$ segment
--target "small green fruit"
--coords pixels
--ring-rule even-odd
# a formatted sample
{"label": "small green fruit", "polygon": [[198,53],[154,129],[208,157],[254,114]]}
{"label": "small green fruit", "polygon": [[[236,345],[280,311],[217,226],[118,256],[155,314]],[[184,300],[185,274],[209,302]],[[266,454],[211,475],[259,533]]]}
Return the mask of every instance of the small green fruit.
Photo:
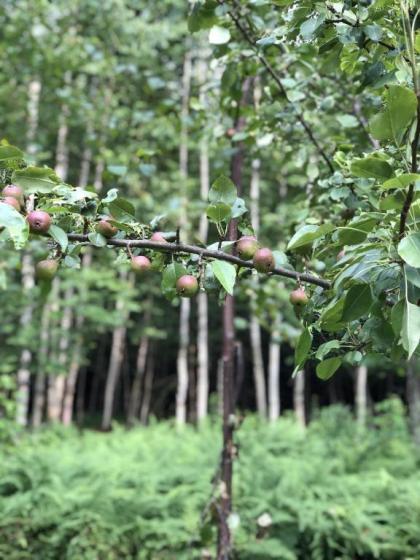
{"label": "small green fruit", "polygon": [[3,200],[0,201],[3,202],[3,203],[11,206],[17,210],[18,211],[22,210],[21,209],[21,206],[18,200],[15,198],[11,196],[5,196]]}
{"label": "small green fruit", "polygon": [[51,281],[54,277],[58,269],[58,261],[53,259],[47,259],[41,261],[37,263],[36,268],[36,275],[38,279],[46,281]]}
{"label": "small green fruit", "polygon": [[102,235],[107,238],[111,238],[115,236],[117,234],[118,230],[118,229],[108,221],[112,218],[105,218],[101,220],[96,224],[96,232]]}
{"label": "small green fruit", "polygon": [[166,243],[167,241],[161,232],[157,232],[153,233],[150,239],[150,240],[155,242]]}
{"label": "small green fruit", "polygon": [[253,258],[259,246],[258,242],[255,236],[242,236],[237,242],[237,251],[240,258],[245,260],[249,260]]}
{"label": "small green fruit", "polygon": [[304,306],[308,303],[309,299],[306,293],[303,288],[298,288],[290,293],[289,299],[291,303],[295,306],[300,307]]}
{"label": "small green fruit", "polygon": [[35,210],[28,213],[27,218],[28,223],[31,231],[33,233],[39,234],[43,234],[47,233],[52,222],[51,217],[47,212],[40,210]]}
{"label": "small green fruit", "polygon": [[151,262],[147,257],[140,255],[138,256],[133,256],[131,259],[131,268],[136,274],[140,275],[149,270],[150,270],[151,266]]}
{"label": "small green fruit", "polygon": [[254,266],[258,272],[265,273],[271,272],[275,266],[275,261],[274,256],[271,250],[267,248],[261,248],[256,251],[253,258],[253,262]]}
{"label": "small green fruit", "polygon": [[176,285],[176,289],[178,294],[182,297],[191,298],[197,293],[199,288],[197,278],[191,275],[183,275],[177,280]]}

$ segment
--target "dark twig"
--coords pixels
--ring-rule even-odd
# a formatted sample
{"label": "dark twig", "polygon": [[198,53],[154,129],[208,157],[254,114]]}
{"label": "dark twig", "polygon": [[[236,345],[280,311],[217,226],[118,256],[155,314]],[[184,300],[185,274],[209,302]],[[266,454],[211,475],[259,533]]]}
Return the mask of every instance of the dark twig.
{"label": "dark twig", "polygon": [[[107,244],[112,246],[149,249],[160,252],[177,253],[195,254],[205,258],[226,261],[244,268],[253,269],[255,268],[252,261],[245,261],[236,256],[217,250],[211,250],[192,245],[180,243],[156,242],[150,240],[138,239],[111,239],[107,239]],[[324,279],[308,274],[303,274],[280,267],[276,267],[270,274],[293,279],[299,279],[303,282],[316,285],[327,289],[331,287],[331,283]],[[68,234],[68,240],[88,244],[92,244],[89,240],[87,235],[79,234]]]}

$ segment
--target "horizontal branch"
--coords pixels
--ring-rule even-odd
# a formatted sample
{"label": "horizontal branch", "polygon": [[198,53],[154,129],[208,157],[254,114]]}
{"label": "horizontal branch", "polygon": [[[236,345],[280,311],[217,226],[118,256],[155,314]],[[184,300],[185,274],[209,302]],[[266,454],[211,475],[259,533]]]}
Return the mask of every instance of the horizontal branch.
{"label": "horizontal branch", "polygon": [[[112,238],[107,240],[107,244],[118,247],[150,249],[158,252],[195,254],[203,258],[225,261],[239,266],[244,268],[255,269],[252,261],[246,261],[227,253],[217,250],[212,250],[192,245],[182,243],[162,242],[158,242],[142,239],[135,239],[131,240],[127,239],[116,239]],[[277,267],[269,274],[294,279],[298,281],[316,285],[327,289],[331,287],[331,283],[328,281],[309,274],[296,272],[281,267]],[[69,240],[93,245],[90,241],[87,235],[79,234],[68,234]]]}

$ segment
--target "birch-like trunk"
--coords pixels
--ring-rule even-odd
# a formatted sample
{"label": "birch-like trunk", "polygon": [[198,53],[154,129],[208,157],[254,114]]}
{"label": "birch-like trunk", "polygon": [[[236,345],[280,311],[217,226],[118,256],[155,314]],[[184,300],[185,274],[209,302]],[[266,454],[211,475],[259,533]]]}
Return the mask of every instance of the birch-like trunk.
{"label": "birch-like trunk", "polygon": [[[148,334],[142,334],[138,348],[135,373],[132,385],[129,399],[127,421],[129,425],[133,425],[139,417],[142,392],[142,386],[146,369],[146,366],[150,340]],[[150,321],[150,314],[147,313],[143,321],[144,326],[147,328]]]}
{"label": "birch-like trunk", "polygon": [[[189,299],[181,297],[179,321],[179,344],[177,360],[177,384],[176,407],[176,421],[178,426],[182,426],[186,423],[187,415],[187,403],[189,374],[188,359],[188,349],[190,337],[190,328],[189,323],[190,319],[191,303]],[[186,229],[188,224],[186,209],[187,202],[186,187],[186,182],[188,178],[188,125],[187,121],[189,113],[189,103],[192,65],[191,60],[191,54],[187,52],[184,58],[181,97],[181,124],[179,158],[179,167],[183,193],[182,207],[179,224],[181,230]]]}
{"label": "birch-like trunk", "polygon": [[[32,359],[32,353],[30,347],[26,347],[21,350],[18,369],[16,376],[17,381],[16,400],[16,420],[19,426],[26,426],[28,422],[28,415],[30,395],[30,367]],[[37,78],[33,78],[28,85],[26,148],[28,155],[34,157],[37,149],[36,138],[38,129],[39,115],[39,107],[41,88],[41,81]],[[25,252],[22,258],[22,291],[29,300],[22,313],[20,321],[20,328],[23,330],[32,322],[33,308],[30,298],[30,293],[34,287],[35,283],[35,272],[32,257],[29,252]],[[34,198],[32,194],[28,199],[26,210],[31,211],[34,205]]]}
{"label": "birch-like trunk", "polygon": [[[261,328],[255,311],[256,295],[253,289],[251,296],[250,337],[253,362],[253,370],[256,398],[256,402],[258,414],[264,418],[267,416],[267,403],[265,373],[261,335]],[[250,208],[251,222],[255,233],[258,237],[259,229],[259,207],[260,185],[260,159],[254,159],[252,163],[252,170],[250,190]],[[254,283],[258,285],[258,274],[254,273]]]}
{"label": "birch-like trunk", "polygon": [[[209,361],[208,338],[208,299],[206,291],[200,291],[197,298],[197,410],[197,422],[200,423],[207,417],[208,411],[209,383]],[[205,134],[200,143],[200,158],[199,162],[200,172],[200,197],[205,203],[208,198],[210,180],[208,140]],[[207,72],[207,61],[203,56],[198,63],[198,78],[201,85],[200,94],[200,101],[202,106],[206,108],[207,102],[204,86],[206,82]],[[199,237],[201,242],[207,244],[208,228],[208,219],[203,213],[200,218],[199,227]]]}
{"label": "birch-like trunk", "polygon": [[268,415],[271,422],[277,420],[280,415],[281,408],[280,403],[280,374],[281,360],[280,327],[281,315],[278,313],[275,319],[270,337],[269,350],[268,380],[269,392],[268,390],[269,411]]}
{"label": "birch-like trunk", "polygon": [[306,419],[305,396],[305,371],[303,370],[298,372],[294,380],[294,408],[295,416],[298,422],[302,427],[306,427]]}
{"label": "birch-like trunk", "polygon": [[367,410],[367,385],[368,371],[367,366],[363,365],[359,365],[356,370],[356,385],[355,389],[356,397],[356,417],[357,421],[360,426],[365,426],[366,422]]}
{"label": "birch-like trunk", "polygon": [[141,405],[140,416],[140,420],[143,425],[147,425],[149,417],[152,393],[154,373],[154,355],[152,351],[150,351],[147,363],[144,386],[144,392],[142,401]]}
{"label": "birch-like trunk", "polygon": [[[106,382],[105,391],[104,407],[101,426],[103,430],[109,430],[111,426],[114,404],[116,388],[120,375],[124,355],[127,327],[128,315],[123,300],[117,299],[116,306],[117,315],[123,317],[123,323],[114,329],[112,337],[111,353]],[[125,277],[121,275],[123,279]]]}
{"label": "birch-like trunk", "polygon": [[407,368],[406,393],[408,405],[410,424],[415,444],[420,447],[420,360],[414,355],[407,364]]}

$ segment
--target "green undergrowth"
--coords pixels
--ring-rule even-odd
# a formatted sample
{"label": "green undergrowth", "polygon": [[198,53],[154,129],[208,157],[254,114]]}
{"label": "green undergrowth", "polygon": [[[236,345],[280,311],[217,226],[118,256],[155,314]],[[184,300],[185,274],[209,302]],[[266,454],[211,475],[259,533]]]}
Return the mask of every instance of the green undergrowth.
{"label": "green undergrowth", "polygon": [[[220,448],[219,425],[210,421],[200,432],[189,426],[179,433],[169,421],[129,431],[117,426],[109,435],[88,431],[81,434],[72,429],[50,428],[35,434],[21,437],[18,444],[3,446],[0,468],[0,558],[11,560],[110,560],[131,559],[176,560],[205,558],[204,551],[214,552],[216,530],[211,507],[204,523],[199,525],[200,513],[208,502],[212,487],[211,480],[217,467]],[[420,559],[420,491],[419,458],[408,433],[402,405],[398,400],[391,400],[381,406],[365,431],[358,428],[348,411],[340,407],[324,409],[305,432],[289,417],[270,425],[248,416],[237,435],[239,457],[235,464],[234,515],[232,519],[236,559],[245,560]]]}

